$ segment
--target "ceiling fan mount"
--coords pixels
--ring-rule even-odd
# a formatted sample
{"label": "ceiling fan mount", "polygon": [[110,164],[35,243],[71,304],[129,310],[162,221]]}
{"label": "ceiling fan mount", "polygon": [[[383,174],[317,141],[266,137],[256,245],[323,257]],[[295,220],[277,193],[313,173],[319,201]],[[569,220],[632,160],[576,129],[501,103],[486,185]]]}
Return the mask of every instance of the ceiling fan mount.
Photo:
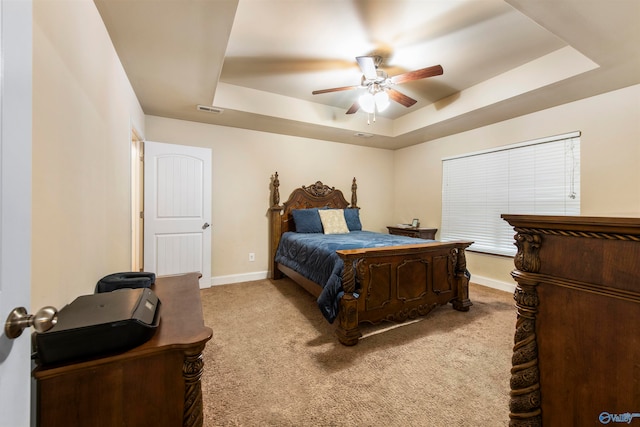
{"label": "ceiling fan mount", "polygon": [[365,100],[362,97],[357,101],[347,110],[346,114],[352,114],[358,111],[361,107],[367,112],[371,112],[377,110],[382,112],[382,106],[388,105],[388,98],[406,107],[410,107],[418,101],[392,88],[392,86],[406,82],[444,74],[442,67],[438,65],[404,73],[391,77],[383,70],[378,68],[382,61],[382,56],[363,56],[355,57],[363,74],[361,80],[360,85],[332,88],[313,91],[313,95],[364,88],[366,89],[365,94],[370,94],[372,97],[379,93],[386,93],[387,100],[374,108],[373,99]]}
{"label": "ceiling fan mount", "polygon": [[388,86],[393,84],[390,80],[387,73],[383,70],[377,69],[375,78],[368,78],[363,73],[361,80],[361,87],[367,87],[371,85]]}

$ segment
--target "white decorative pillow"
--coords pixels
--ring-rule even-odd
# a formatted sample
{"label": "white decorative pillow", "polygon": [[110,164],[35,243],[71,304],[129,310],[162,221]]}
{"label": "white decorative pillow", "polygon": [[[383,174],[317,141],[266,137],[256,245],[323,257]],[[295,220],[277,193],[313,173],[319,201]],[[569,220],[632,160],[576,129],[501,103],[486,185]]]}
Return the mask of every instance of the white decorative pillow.
{"label": "white decorative pillow", "polygon": [[324,234],[343,234],[350,233],[345,219],[343,209],[321,209],[318,210],[324,231]]}

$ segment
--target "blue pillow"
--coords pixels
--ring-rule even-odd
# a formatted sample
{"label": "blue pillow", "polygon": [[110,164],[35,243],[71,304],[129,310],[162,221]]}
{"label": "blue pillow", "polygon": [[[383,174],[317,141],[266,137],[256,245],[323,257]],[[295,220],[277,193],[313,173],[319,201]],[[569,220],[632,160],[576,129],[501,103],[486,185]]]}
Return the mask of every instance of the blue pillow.
{"label": "blue pillow", "polygon": [[344,214],[347,225],[349,231],[362,231],[362,225],[359,216],[359,209],[350,208],[348,209],[344,209]]}
{"label": "blue pillow", "polygon": [[295,209],[291,211],[295,224],[296,232],[301,233],[323,233],[323,229],[320,217],[317,208],[313,208],[309,209]]}

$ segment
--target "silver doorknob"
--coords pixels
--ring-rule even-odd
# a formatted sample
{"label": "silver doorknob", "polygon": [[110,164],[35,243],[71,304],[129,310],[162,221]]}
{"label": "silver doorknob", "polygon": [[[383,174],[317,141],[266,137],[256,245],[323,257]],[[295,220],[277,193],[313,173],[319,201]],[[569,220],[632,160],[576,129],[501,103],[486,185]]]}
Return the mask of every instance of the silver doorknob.
{"label": "silver doorknob", "polygon": [[210,224],[206,222],[205,223],[202,227],[203,231],[204,230],[210,227]]}
{"label": "silver doorknob", "polygon": [[52,328],[57,322],[58,317],[56,308],[49,306],[41,308],[35,315],[28,314],[26,309],[23,307],[14,308],[7,318],[5,325],[5,334],[8,338],[13,339],[18,337],[22,334],[23,330],[31,326],[38,332],[44,332]]}

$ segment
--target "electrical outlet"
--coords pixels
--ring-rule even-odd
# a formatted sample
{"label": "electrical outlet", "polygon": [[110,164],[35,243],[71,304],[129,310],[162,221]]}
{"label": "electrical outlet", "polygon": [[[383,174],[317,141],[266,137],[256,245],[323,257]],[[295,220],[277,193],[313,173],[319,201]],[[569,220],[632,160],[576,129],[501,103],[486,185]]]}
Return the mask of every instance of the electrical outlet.
{"label": "electrical outlet", "polygon": [[250,262],[254,262],[255,260],[255,253],[249,253],[249,260]]}

